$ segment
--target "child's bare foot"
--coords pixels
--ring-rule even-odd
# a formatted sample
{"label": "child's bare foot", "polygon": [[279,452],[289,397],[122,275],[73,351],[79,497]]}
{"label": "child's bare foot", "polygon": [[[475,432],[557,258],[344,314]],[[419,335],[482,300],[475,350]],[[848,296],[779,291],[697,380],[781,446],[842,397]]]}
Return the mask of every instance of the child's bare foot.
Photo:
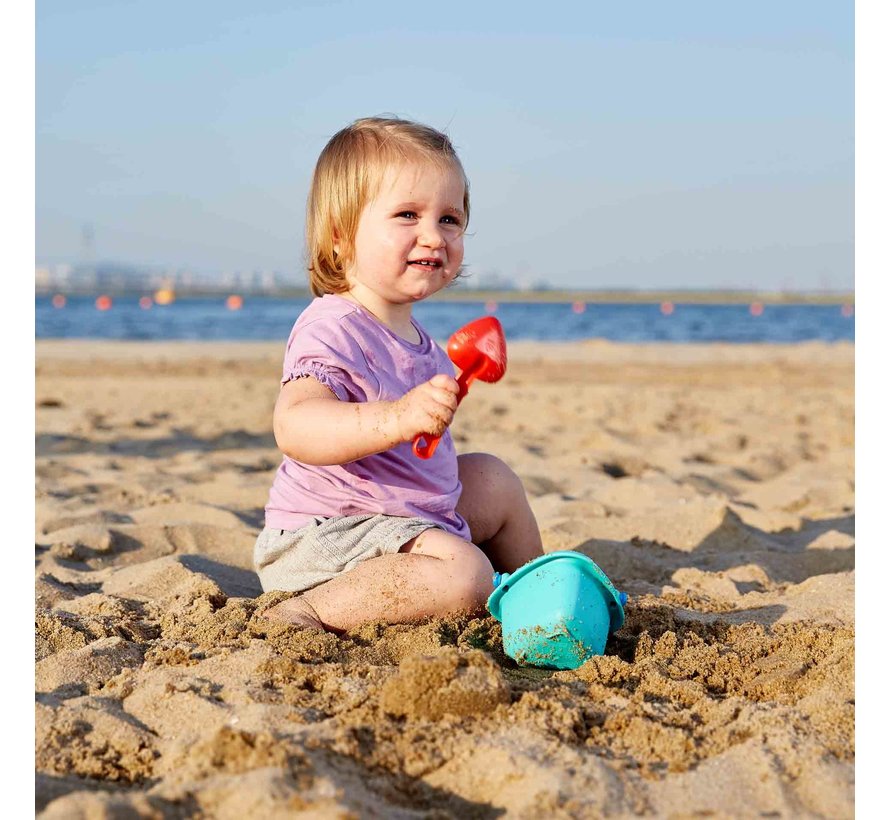
{"label": "child's bare foot", "polygon": [[296,596],[277,604],[264,612],[260,615],[271,620],[282,621],[301,627],[325,631],[325,627],[313,607],[300,596]]}

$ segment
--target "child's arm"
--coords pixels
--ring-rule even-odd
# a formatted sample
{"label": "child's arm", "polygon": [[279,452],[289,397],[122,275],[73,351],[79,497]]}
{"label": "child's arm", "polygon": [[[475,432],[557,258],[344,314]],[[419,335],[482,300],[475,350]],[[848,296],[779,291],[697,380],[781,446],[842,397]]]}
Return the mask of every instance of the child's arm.
{"label": "child's arm", "polygon": [[457,406],[458,384],[453,378],[441,374],[413,389],[397,400],[355,403],[340,401],[332,392],[313,377],[294,378],[283,385],[274,409],[273,428],[278,448],[291,458],[307,464],[318,465],[344,464],[388,449],[402,442],[412,441],[418,435],[441,436],[451,422]]}

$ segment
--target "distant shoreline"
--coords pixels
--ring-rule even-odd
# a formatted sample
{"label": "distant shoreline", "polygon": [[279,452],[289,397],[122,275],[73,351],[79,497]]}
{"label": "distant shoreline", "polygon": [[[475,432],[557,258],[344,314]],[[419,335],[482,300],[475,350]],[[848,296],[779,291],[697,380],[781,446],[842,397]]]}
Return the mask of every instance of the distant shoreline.
{"label": "distant shoreline", "polygon": [[822,304],[833,305],[852,304],[855,300],[854,293],[802,293],[784,292],[667,290],[610,290],[606,291],[584,290],[522,291],[445,291],[434,296],[433,300],[449,301],[547,303],[572,303],[577,302],[615,304],[660,304],[666,302],[677,304],[749,304],[753,302],[768,304]]}
{"label": "distant shoreline", "polygon": [[[843,305],[855,303],[855,292],[814,293],[810,292],[767,292],[752,290],[685,290],[679,289],[647,290],[483,290],[449,289],[432,296],[430,301],[480,303],[569,303],[580,302],[592,304],[660,304],[666,302],[677,304],[749,304],[757,302],[770,305],[781,304]],[[253,299],[309,299],[313,296],[308,290],[295,288],[269,293],[253,293],[249,291],[176,291],[176,299],[203,298],[225,298],[233,293]],[[35,296],[47,298],[59,292],[67,296],[96,297],[103,294],[118,297],[139,297],[149,294],[144,290],[123,290],[109,289],[105,291],[39,290]]]}

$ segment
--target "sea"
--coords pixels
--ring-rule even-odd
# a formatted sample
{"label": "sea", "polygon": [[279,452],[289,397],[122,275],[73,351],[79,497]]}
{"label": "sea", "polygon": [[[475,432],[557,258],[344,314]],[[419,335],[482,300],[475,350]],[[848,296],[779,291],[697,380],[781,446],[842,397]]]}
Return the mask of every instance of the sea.
{"label": "sea", "polygon": [[[441,301],[421,302],[414,307],[414,315],[435,339],[444,340],[464,324],[487,313],[498,317],[508,340],[566,341],[596,338],[620,342],[666,342],[791,343],[816,340],[825,342],[854,341],[855,320],[851,306],[835,304],[701,304],[697,303],[629,304],[597,303]],[[116,297],[97,306],[96,297],[68,297],[62,305],[48,296],[36,297],[35,325],[37,339],[178,340],[284,340],[309,300],[244,296],[241,305],[228,303],[225,297],[180,298],[163,306],[138,297]]]}

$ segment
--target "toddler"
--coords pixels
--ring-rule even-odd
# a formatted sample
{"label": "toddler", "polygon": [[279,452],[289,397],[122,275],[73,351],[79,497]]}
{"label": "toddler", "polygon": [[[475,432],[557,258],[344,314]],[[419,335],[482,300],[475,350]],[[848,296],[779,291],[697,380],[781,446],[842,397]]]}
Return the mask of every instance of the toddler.
{"label": "toddler", "polygon": [[[460,274],[469,209],[469,190],[464,170],[447,136],[429,127],[400,119],[361,118],[335,135],[321,153],[311,182],[306,221],[310,284],[316,297],[295,322],[287,344],[280,390],[273,416],[274,435],[284,457],[271,487],[264,528],[254,547],[254,564],[264,590],[288,590],[298,594],[267,610],[266,617],[339,633],[370,621],[402,623],[453,611],[481,611],[492,590],[493,570],[510,572],[543,553],[539,530],[519,479],[501,460],[481,452],[458,456],[448,429],[455,413],[458,388],[451,360],[412,316],[412,305],[449,285]],[[414,456],[411,442],[419,435],[443,437],[429,461]]]}

